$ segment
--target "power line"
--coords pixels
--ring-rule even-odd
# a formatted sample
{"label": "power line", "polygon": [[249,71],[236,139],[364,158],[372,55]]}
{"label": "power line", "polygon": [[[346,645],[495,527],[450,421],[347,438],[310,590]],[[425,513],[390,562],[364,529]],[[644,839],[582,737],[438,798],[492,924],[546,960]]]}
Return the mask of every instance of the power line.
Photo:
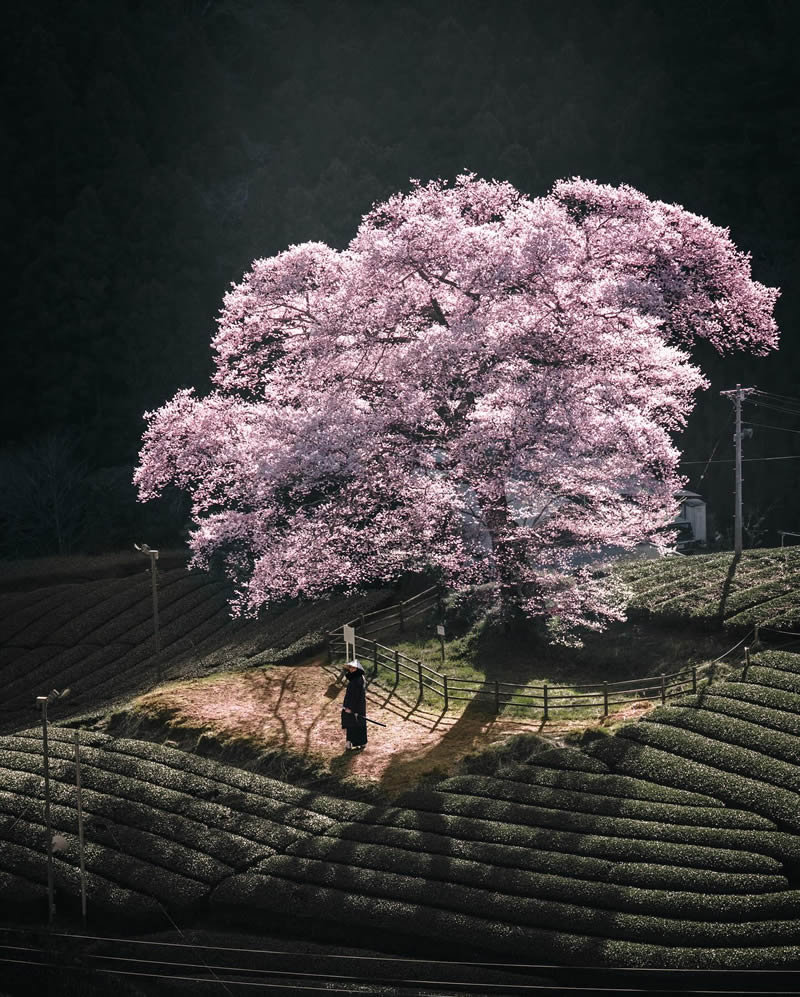
{"label": "power line", "polygon": [[759,428],[763,428],[788,432],[800,435],[800,430],[796,430],[785,427],[780,427],[746,421],[745,420],[745,425]]}
{"label": "power line", "polygon": [[[785,460],[800,459],[800,455],[790,455],[788,456],[769,457],[747,458],[742,458],[742,462],[774,461]],[[735,459],[719,459],[707,462],[701,461],[681,461],[680,466],[687,466],[708,463],[720,464],[723,463],[728,464],[735,463]]]}

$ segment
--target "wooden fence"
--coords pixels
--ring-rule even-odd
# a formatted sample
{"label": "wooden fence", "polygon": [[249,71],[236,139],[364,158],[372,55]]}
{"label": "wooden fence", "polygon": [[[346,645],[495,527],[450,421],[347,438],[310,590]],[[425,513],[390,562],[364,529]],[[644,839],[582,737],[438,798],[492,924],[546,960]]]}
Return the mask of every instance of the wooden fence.
{"label": "wooden fence", "polygon": [[[643,699],[656,700],[665,705],[670,698],[684,693],[697,691],[700,673],[706,666],[691,666],[680,671],[640,679],[561,686],[547,684],[531,685],[493,680],[462,679],[441,673],[422,662],[356,632],[355,639],[355,654],[373,677],[386,677],[398,684],[402,677],[417,684],[420,700],[427,689],[442,698],[445,711],[451,702],[481,700],[498,710],[508,705],[540,711],[543,720],[548,720],[555,711],[575,709],[589,709],[607,716],[613,708],[629,702]],[[329,634],[328,643],[329,661],[344,660],[346,649],[341,630]]]}
{"label": "wooden fence", "polygon": [[[438,586],[432,586],[407,600],[358,616],[345,624],[357,628],[360,637],[368,637],[396,627],[403,631],[407,622],[437,608],[440,618],[442,609],[441,591]],[[341,639],[341,627],[330,633],[330,638],[335,639],[337,633]]]}

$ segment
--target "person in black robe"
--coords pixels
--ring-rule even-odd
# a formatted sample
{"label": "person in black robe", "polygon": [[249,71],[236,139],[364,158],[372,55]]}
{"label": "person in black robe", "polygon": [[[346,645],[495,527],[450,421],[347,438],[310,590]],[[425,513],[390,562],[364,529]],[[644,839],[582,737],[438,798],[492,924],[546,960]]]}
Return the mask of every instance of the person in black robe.
{"label": "person in black robe", "polygon": [[341,718],[341,725],[346,733],[346,750],[363,750],[367,742],[366,701],[366,685],[364,669],[359,660],[353,660],[345,665],[345,673],[348,683],[342,707]]}

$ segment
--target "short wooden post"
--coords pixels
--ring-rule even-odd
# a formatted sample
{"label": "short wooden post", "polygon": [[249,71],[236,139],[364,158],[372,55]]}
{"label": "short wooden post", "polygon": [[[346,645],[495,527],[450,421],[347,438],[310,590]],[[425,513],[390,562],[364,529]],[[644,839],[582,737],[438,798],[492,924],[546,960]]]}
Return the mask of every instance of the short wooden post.
{"label": "short wooden post", "polygon": [[756,624],[754,630],[754,646],[758,646],[760,642],[760,625]]}
{"label": "short wooden post", "polygon": [[747,672],[749,668],[750,664],[750,647],[746,645],[745,649],[745,663],[742,674],[742,680],[746,679]]}
{"label": "short wooden post", "polygon": [[394,653],[395,677],[395,682],[399,684],[400,678],[400,672],[399,653],[396,649]]}
{"label": "short wooden post", "polygon": [[444,709],[447,710],[448,709],[449,701],[448,680],[448,676],[443,674],[444,700]]}
{"label": "short wooden post", "polygon": [[494,684],[495,704],[496,712],[500,712],[500,698],[499,681],[495,680]]}
{"label": "short wooden post", "polygon": [[693,664],[692,669],[692,691],[695,695],[697,691],[697,668]]}
{"label": "short wooden post", "polygon": [[547,683],[543,683],[543,718],[546,722],[548,719],[548,688]]}
{"label": "short wooden post", "polygon": [[376,641],[373,644],[373,675],[376,676],[378,672],[378,645]]}
{"label": "short wooden post", "polygon": [[608,716],[609,712],[608,684],[607,680],[604,680],[603,685],[604,716]]}
{"label": "short wooden post", "polygon": [[423,684],[422,663],[418,662],[418,675],[419,695],[421,699],[423,696]]}
{"label": "short wooden post", "polygon": [[666,705],[666,677],[663,672],[661,675],[661,697],[662,705]]}

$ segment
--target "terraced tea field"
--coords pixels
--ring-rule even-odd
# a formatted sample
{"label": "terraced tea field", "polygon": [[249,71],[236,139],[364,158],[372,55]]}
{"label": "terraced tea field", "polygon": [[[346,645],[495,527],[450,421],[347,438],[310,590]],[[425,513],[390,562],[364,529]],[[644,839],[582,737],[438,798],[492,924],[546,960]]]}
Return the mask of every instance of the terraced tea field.
{"label": "terraced tea field", "polygon": [[[50,711],[54,717],[99,710],[114,701],[152,687],[158,674],[154,650],[151,580],[148,572],[140,571],[131,576],[49,585],[25,591],[0,593],[0,688],[3,692],[0,721],[3,730],[29,723],[36,696],[70,688],[69,698],[57,701]],[[320,642],[325,631],[358,608],[370,609],[392,598],[388,590],[376,591],[361,599],[340,598],[304,606],[292,605],[267,614],[257,621],[231,620],[226,585],[206,573],[176,569],[159,572],[158,593],[162,675],[176,677],[285,657],[294,644],[301,650]]]}
{"label": "terraced tea field", "polygon": [[721,626],[739,632],[751,630],[755,625],[785,630],[800,630],[800,547],[744,551],[738,560],[729,552],[628,562],[617,570],[618,577],[632,590],[631,610],[660,621],[700,624],[715,628]]}
{"label": "terraced tea field", "polygon": [[[201,913],[218,922],[257,923],[269,931],[291,918],[332,930],[343,924],[371,934],[440,939],[443,950],[470,946],[523,960],[655,966],[800,966],[800,728],[800,656],[775,651],[756,655],[745,676],[719,683],[580,749],[533,746],[531,756],[503,766],[492,776],[454,775],[433,787],[409,792],[392,806],[377,806],[302,790],[165,746],[81,731],[89,903],[95,923],[113,919],[153,930],[172,918],[187,924]],[[44,910],[45,876],[40,733],[35,729],[0,738],[0,877],[3,894],[32,916]],[[79,896],[72,730],[51,729],[52,823],[61,845],[55,854],[57,904],[75,911]]]}
{"label": "terraced tea field", "polygon": [[[545,747],[539,737],[522,738],[513,757],[498,752],[492,765],[450,766],[447,775],[378,805],[305,789],[171,746],[90,729],[79,730],[89,930],[153,933],[174,926],[213,925],[352,940],[353,933],[412,952],[422,942],[439,946],[442,957],[487,952],[511,961],[612,966],[766,968],[800,966],[800,654],[763,649],[745,666],[730,665],[727,680],[718,680],[606,735],[597,730],[578,747]],[[142,693],[152,682],[149,579],[146,575],[2,595],[5,648],[0,675],[9,709],[7,731],[0,739],[0,893],[17,920],[39,925],[47,918],[47,849],[41,732],[30,712],[33,695],[70,684],[62,718]],[[180,571],[162,574],[164,663],[178,678],[272,660],[309,646],[307,636],[354,614],[343,601],[290,610],[256,623],[229,625],[221,585]],[[782,607],[787,622],[797,561],[793,552],[754,552],[732,565],[730,557],[680,558],[622,568],[643,612],[738,627],[746,609]],[[54,713],[50,729],[50,792],[56,910],[68,924],[80,908],[75,732]]]}

